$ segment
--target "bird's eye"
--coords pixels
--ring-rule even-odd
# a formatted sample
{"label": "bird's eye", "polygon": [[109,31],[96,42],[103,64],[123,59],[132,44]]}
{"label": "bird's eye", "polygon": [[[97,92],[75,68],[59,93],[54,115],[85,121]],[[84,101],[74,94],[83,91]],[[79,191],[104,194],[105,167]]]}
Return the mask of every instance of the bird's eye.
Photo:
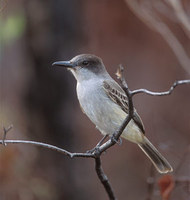
{"label": "bird's eye", "polygon": [[85,65],[85,66],[89,64],[89,62],[87,61],[83,61],[82,64]]}

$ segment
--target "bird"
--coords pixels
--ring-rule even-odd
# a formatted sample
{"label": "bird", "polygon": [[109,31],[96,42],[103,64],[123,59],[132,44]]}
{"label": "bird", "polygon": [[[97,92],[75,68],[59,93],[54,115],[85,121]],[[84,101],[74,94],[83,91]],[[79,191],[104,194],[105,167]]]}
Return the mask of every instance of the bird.
{"label": "bird", "polygon": [[[54,66],[59,66],[64,67],[71,71],[75,78],[77,82],[76,89],[78,99],[82,110],[89,118],[95,125],[98,130],[105,136],[107,135],[112,136],[116,130],[118,130],[124,120],[129,113],[128,100],[126,94],[120,85],[109,75],[101,58],[96,56],[92,54],[81,54],[74,57],[68,61],[58,61],[51,64]],[[143,123],[135,108],[134,113],[134,118],[130,120],[130,121],[122,132],[121,137],[133,143],[137,144],[150,160],[160,174],[171,172],[173,171],[172,167],[169,163],[164,157],[148,139],[145,135],[145,131]]]}

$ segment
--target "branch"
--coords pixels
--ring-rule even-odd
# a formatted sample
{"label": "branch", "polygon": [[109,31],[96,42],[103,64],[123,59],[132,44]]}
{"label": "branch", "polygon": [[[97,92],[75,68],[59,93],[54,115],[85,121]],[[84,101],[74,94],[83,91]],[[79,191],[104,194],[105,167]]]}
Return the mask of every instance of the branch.
{"label": "branch", "polygon": [[3,129],[3,134],[4,132],[3,137],[2,143],[5,147],[6,145],[5,141],[7,133],[13,128],[13,125],[10,125],[10,126],[6,128],[4,126]]}
{"label": "branch", "polygon": [[95,158],[94,154],[90,153],[73,153],[66,150],[50,144],[40,142],[24,140],[0,140],[0,144],[7,144],[5,145],[12,144],[28,144],[41,147],[56,151],[70,157],[71,158],[77,157],[90,158]]}
{"label": "branch", "polygon": [[139,89],[132,91],[132,95],[137,95],[135,94],[143,93],[154,96],[161,96],[170,95],[173,91],[178,85],[186,84],[190,84],[190,80],[178,80],[180,81],[175,81],[168,91],[162,92],[153,92],[146,89]]}
{"label": "branch", "polygon": [[116,200],[116,198],[114,194],[113,189],[112,189],[107,176],[105,174],[102,168],[101,163],[101,159],[102,158],[99,157],[95,158],[95,166],[96,172],[100,180],[108,194],[110,200]]}
{"label": "branch", "polygon": [[[99,179],[103,185],[108,195],[110,200],[116,200],[113,190],[109,181],[107,177],[102,168],[101,163],[101,153],[106,150],[104,150],[104,148],[107,149],[109,148],[109,143],[107,147],[102,148],[101,147],[99,152],[99,146],[103,140],[102,140],[96,145],[95,150],[91,152],[81,153],[73,153],[66,150],[62,148],[49,144],[40,142],[24,140],[6,140],[7,133],[12,129],[12,125],[7,128],[3,128],[3,140],[0,140],[0,144],[7,146],[9,144],[28,144],[41,147],[48,149],[53,150],[57,152],[61,153],[71,158],[77,157],[86,158],[94,158],[95,160],[95,168]],[[113,140],[113,144],[115,143]],[[111,141],[111,140],[112,139],[108,140]]]}
{"label": "branch", "polygon": [[73,153],[68,151],[64,149],[53,145],[40,142],[23,140],[6,140],[6,136],[9,131],[11,130],[12,126],[8,127],[7,129],[3,129],[4,131],[3,140],[0,140],[0,144],[5,144],[3,145],[12,144],[28,144],[37,146],[53,150],[63,154],[71,158],[77,157],[86,158],[91,158],[95,159],[95,167],[97,175],[99,179],[103,185],[110,200],[116,200],[115,194],[107,177],[103,170],[101,162],[101,154],[111,147],[111,146],[115,145],[120,138],[121,135],[123,131],[134,115],[133,96],[140,93],[144,93],[149,95],[158,96],[168,95],[172,93],[176,86],[183,84],[189,84],[190,80],[182,80],[174,82],[174,83],[168,91],[164,92],[152,92],[148,90],[144,89],[140,89],[132,91],[129,89],[127,84],[123,75],[123,68],[124,67],[120,66],[116,74],[121,83],[121,85],[127,96],[128,97],[129,113],[126,117],[124,121],[121,125],[118,130],[116,130],[112,137],[107,141],[103,143],[105,137],[93,148],[94,149],[85,153]]}
{"label": "branch", "polygon": [[[106,142],[97,148],[99,154],[101,155],[101,153],[105,151],[112,146],[115,145],[120,138],[121,135],[123,131],[130,121],[132,118],[133,120],[134,112],[134,108],[132,99],[133,95],[133,92],[129,89],[125,79],[123,75],[123,72],[124,70],[121,64],[119,67],[119,68],[116,73],[117,78],[120,80],[121,84],[122,87],[126,94],[128,98],[129,112],[125,119],[119,128],[119,129],[114,132],[112,137]],[[135,119],[134,120],[135,122]]]}

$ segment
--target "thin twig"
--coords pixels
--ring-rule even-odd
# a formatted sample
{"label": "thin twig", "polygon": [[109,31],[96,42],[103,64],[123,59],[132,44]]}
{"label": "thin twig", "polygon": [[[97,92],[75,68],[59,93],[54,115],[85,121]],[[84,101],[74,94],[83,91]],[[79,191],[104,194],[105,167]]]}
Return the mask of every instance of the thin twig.
{"label": "thin twig", "polygon": [[10,126],[6,128],[4,126],[3,129],[3,138],[2,143],[5,147],[6,146],[6,142],[5,142],[7,134],[13,127],[13,125],[10,125]]}
{"label": "thin twig", "polygon": [[93,158],[95,157],[95,155],[91,153],[73,153],[66,150],[50,144],[40,142],[24,140],[0,140],[0,144],[1,144],[5,143],[6,145],[11,144],[28,144],[41,147],[53,150],[68,156],[71,158],[76,157]]}
{"label": "thin twig", "polygon": [[135,94],[143,93],[154,96],[159,96],[170,95],[173,91],[175,88],[176,87],[183,84],[190,84],[190,80],[178,80],[180,81],[175,81],[168,91],[162,92],[153,92],[146,89],[140,89],[134,90],[132,91],[132,95],[137,95]]}

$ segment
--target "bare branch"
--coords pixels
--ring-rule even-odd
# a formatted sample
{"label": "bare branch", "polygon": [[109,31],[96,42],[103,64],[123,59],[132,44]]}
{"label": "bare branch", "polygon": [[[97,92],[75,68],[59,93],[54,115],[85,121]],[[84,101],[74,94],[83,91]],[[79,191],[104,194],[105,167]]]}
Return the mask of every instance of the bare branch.
{"label": "bare branch", "polygon": [[110,200],[116,200],[116,198],[110,183],[107,176],[105,174],[102,168],[101,162],[101,158],[100,157],[96,157],[98,158],[95,158],[95,166],[96,172],[100,180],[108,194]]}
{"label": "bare branch", "polygon": [[129,112],[125,119],[121,125],[118,130],[116,130],[110,140],[109,140],[105,143],[101,145],[98,149],[98,150],[100,154],[105,151],[116,143],[119,139],[123,131],[127,125],[133,117],[134,113],[134,108],[132,98],[133,94],[132,93],[129,89],[125,79],[123,75],[123,68],[120,64],[119,68],[116,73],[118,79],[120,80],[121,84],[122,87],[126,94],[128,98]]}
{"label": "bare branch", "polygon": [[40,142],[24,140],[0,140],[1,145],[2,144],[4,143],[8,145],[9,144],[28,144],[41,147],[53,150],[68,156],[71,158],[76,157],[95,158],[93,157],[95,157],[93,154],[89,153],[72,153],[62,148],[60,148],[56,146],[49,144]]}
{"label": "bare branch", "polygon": [[13,128],[13,125],[10,125],[10,126],[6,128],[4,126],[3,129],[3,138],[2,143],[5,147],[6,145],[5,141],[7,133]]}
{"label": "bare branch", "polygon": [[161,96],[170,95],[177,86],[184,84],[190,84],[190,80],[178,80],[180,81],[175,81],[168,91],[162,92],[153,92],[146,89],[139,89],[132,91],[132,95],[137,95],[135,94],[143,93],[154,96]]}

